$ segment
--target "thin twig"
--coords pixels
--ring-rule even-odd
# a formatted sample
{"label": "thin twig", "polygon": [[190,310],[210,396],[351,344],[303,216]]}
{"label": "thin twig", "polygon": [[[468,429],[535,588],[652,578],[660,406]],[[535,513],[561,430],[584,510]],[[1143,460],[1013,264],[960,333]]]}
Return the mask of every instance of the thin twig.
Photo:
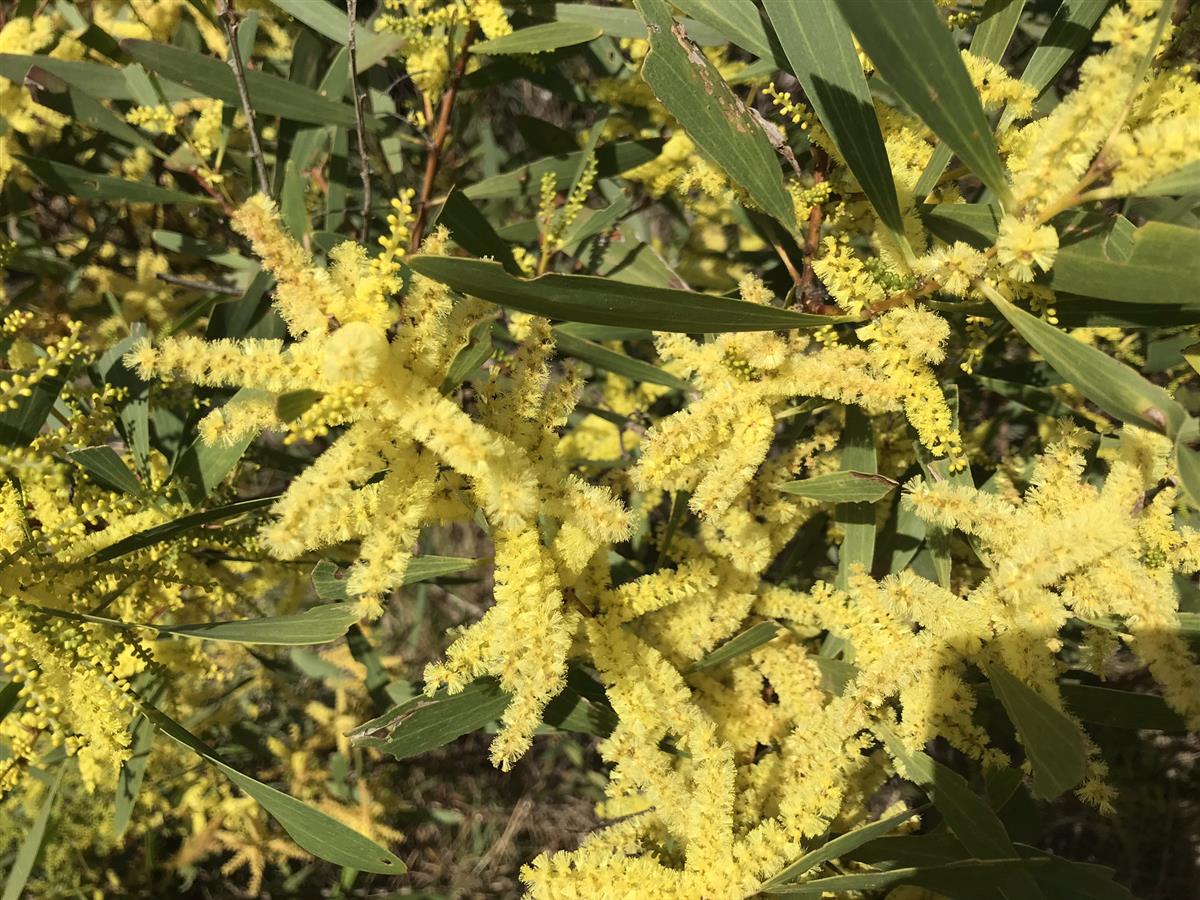
{"label": "thin twig", "polygon": [[254,160],[260,191],[269,196],[271,192],[263,152],[257,133],[255,113],[250,99],[243,62],[238,48],[237,35],[239,24],[232,6],[233,0],[217,0],[216,8],[224,29],[229,46],[230,58],[229,63],[233,71],[238,88],[241,105],[248,125],[252,154]]}
{"label": "thin twig", "polygon": [[351,87],[356,118],[356,132],[360,161],[360,174],[363,190],[363,222],[360,242],[368,245],[370,236],[370,224],[372,192],[368,154],[366,144],[363,108],[364,98],[359,89],[357,74],[358,69],[357,62],[356,34],[357,22],[357,0],[348,0],[348,51]]}
{"label": "thin twig", "polygon": [[186,288],[199,291],[241,297],[244,292],[234,287],[206,282],[196,281],[165,273],[156,273],[156,279]]}
{"label": "thin twig", "polygon": [[473,23],[469,26],[455,65],[454,71],[446,91],[442,96],[438,120],[434,137],[427,160],[418,208],[415,215],[410,243],[410,250],[415,251],[420,245],[441,157],[448,135],[451,116],[460,81],[464,75],[468,61],[468,50],[475,37],[477,26]]}
{"label": "thin twig", "polygon": [[[820,243],[820,234],[823,217],[823,206],[819,203],[814,205],[810,212],[806,237],[803,249],[804,255],[803,271],[796,295],[799,307],[813,312],[822,305],[819,298],[815,295],[813,283],[814,277],[813,262]],[[813,179],[815,185],[825,180],[829,160],[826,153],[814,145],[811,150],[814,164]]]}

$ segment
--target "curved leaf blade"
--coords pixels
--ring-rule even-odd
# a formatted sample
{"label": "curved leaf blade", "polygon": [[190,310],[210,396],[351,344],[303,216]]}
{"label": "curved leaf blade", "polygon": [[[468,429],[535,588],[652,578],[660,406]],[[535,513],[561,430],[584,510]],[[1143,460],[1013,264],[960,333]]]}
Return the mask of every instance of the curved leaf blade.
{"label": "curved leaf blade", "polygon": [[1134,370],[1099,350],[1075,339],[1066,333],[1008,302],[991,290],[988,298],[1022,337],[1040,353],[1051,367],[1101,409],[1123,422],[1131,422],[1161,433],[1174,436],[1185,421],[1186,414],[1182,406],[1162,388],[1149,382]]}
{"label": "curved leaf blade", "polygon": [[592,41],[603,34],[603,29],[597,26],[576,22],[558,21],[522,28],[503,36],[473,44],[469,49],[470,53],[492,55],[533,54],[547,52]]}
{"label": "curved leaf blade", "polygon": [[266,785],[228,765],[212,749],[181,725],[152,705],[142,704],[143,712],[163,733],[216,767],[274,818],[301,848],[319,858],[344,867],[377,874],[400,874],[406,871],[404,863],[389,851],[344,824],[284,793]]}
{"label": "curved leaf blade", "polygon": [[672,332],[707,333],[819,327],[846,319],[808,314],[726,298],[687,291],[636,285],[596,276],[548,274],[532,279],[516,278],[507,274],[498,262],[418,255],[410,260],[411,269],[453,289],[510,308],[555,319],[601,325],[625,326]]}
{"label": "curved leaf blade", "polygon": [[1087,760],[1083,733],[1075,722],[998,664],[988,665],[987,674],[997,696],[1017,730],[1033,768],[1033,782],[1036,795],[1045,800],[1053,799],[1078,785],[1084,778]]}
{"label": "curved leaf blade", "polygon": [[851,32],[832,0],[814,0],[801,4],[788,0],[764,0],[765,8],[786,55],[792,72],[800,81],[811,104],[884,224],[903,240],[904,229],[891,168],[869,88],[855,49]]}
{"label": "curved leaf blade", "polygon": [[953,40],[931,0],[836,0],[841,12],[880,73],[914,111],[1003,202],[1008,200],[1010,190],[981,104]]}

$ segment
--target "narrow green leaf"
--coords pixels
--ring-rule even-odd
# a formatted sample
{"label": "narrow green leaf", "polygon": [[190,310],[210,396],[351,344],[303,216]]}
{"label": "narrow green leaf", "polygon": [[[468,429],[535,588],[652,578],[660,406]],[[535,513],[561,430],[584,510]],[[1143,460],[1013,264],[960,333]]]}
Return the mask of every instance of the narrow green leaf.
{"label": "narrow green leaf", "polygon": [[1042,799],[1051,800],[1081,783],[1085,774],[1087,758],[1084,735],[1078,725],[1067,716],[997,663],[987,666],[987,674],[996,694],[1017,730],[1033,768],[1033,782],[1035,794]]}
{"label": "narrow green leaf", "polygon": [[1135,191],[1136,195],[1141,197],[1164,196],[1176,196],[1200,194],[1200,161],[1196,161],[1186,165],[1172,173],[1158,177]]}
{"label": "narrow green leaf", "polygon": [[[1000,61],[1019,22],[1024,6],[1024,0],[987,0],[981,15],[981,20],[972,37],[970,48],[971,54],[997,62]],[[938,143],[917,184],[914,195],[918,200],[925,198],[934,188],[952,157],[954,153],[946,143]]]}
{"label": "narrow green leaf", "polygon": [[1200,508],[1200,421],[1190,417],[1180,429],[1175,445],[1176,466],[1183,486],[1194,507]]}
{"label": "narrow green leaf", "polygon": [[[234,469],[250,444],[257,436],[256,431],[249,431],[230,444],[222,442],[207,444],[198,436],[188,448],[181,453],[172,470],[171,479],[179,483],[181,491],[187,501],[193,505],[198,505],[212,493]],[[261,396],[260,392],[245,389],[241,389],[227,402],[233,404],[254,396]]]}
{"label": "narrow green leaf", "polygon": [[178,723],[151,705],[143,703],[143,712],[165,734],[216,767],[274,818],[301,848],[319,858],[343,867],[371,873],[397,875],[407,871],[404,863],[389,851],[340,822],[292,797],[266,785],[228,765],[208,746]]}
{"label": "narrow green leaf", "polygon": [[16,707],[19,700],[22,684],[14,681],[15,682],[9,682],[0,687],[0,723]]}
{"label": "narrow green leaf", "polygon": [[904,248],[908,248],[891,168],[869,88],[848,26],[832,0],[810,0],[800,4],[790,0],[765,0],[766,11],[785,51],[792,72],[800,80],[809,101],[882,221]]}
{"label": "narrow green leaf", "polygon": [[1025,5],[1025,0],[987,0],[981,13],[981,19],[972,37],[970,49],[973,54],[999,63],[1016,29]]}
{"label": "narrow green leaf", "polygon": [[[236,106],[240,101],[236,82],[230,66],[218,59],[171,45],[127,38],[120,44],[132,57],[151,71],[206,96]],[[353,106],[332,100],[311,89],[256,69],[247,69],[246,84],[254,108],[260,115],[277,116],[297,122],[353,128],[356,124]],[[369,128],[378,129],[378,124],[373,116],[366,119]]]}
{"label": "narrow green leaf", "polygon": [[[0,76],[18,85],[22,84],[26,73],[33,67],[40,67],[73,86],[89,92],[92,97],[123,101],[136,100],[130,90],[122,70],[109,65],[79,60],[62,60],[46,55],[0,54]],[[177,95],[168,99],[187,99]]]}
{"label": "narrow green leaf", "polygon": [[359,617],[352,604],[330,603],[293,614],[240,620],[175,626],[149,626],[161,633],[181,637],[233,643],[290,646],[299,646],[327,643],[341,637]]}
{"label": "narrow green leaf", "polygon": [[506,274],[499,263],[437,256],[418,256],[409,260],[412,269],[458,291],[511,308],[556,319],[604,325],[627,326],[677,332],[726,332],[817,327],[841,321],[837,318],[802,313],[726,298],[678,290],[633,285],[595,276],[547,274],[534,279],[519,279]]}
{"label": "narrow green leaf", "polygon": [[44,377],[33,386],[31,396],[19,398],[17,407],[0,412],[0,444],[12,447],[27,447],[43,426],[60,393],[65,382],[62,374],[56,377]]}
{"label": "narrow green leaf", "polygon": [[210,198],[107,175],[94,173],[65,163],[15,154],[16,158],[26,165],[32,174],[49,188],[64,195],[82,199],[108,201],[139,202],[158,204],[210,204],[214,202]]}
{"label": "narrow green leaf", "polygon": [[211,244],[181,233],[158,229],[151,232],[153,242],[166,250],[207,260],[223,267],[240,270],[255,270],[258,266],[255,261],[234,251],[223,245]]}
{"label": "narrow green leaf", "polygon": [[[548,173],[555,174],[555,190],[566,188],[584,156],[582,151],[558,156],[548,157],[482,180],[465,188],[462,193],[473,201],[513,197],[525,194],[536,197],[543,176]],[[649,162],[658,157],[664,142],[657,138],[644,140],[613,142],[596,148],[597,178],[608,178]]]}
{"label": "narrow green leaf", "polygon": [[[834,516],[844,529],[844,538],[839,550],[838,587],[845,587],[852,571],[858,566],[869,573],[873,566],[876,532],[875,509],[867,503],[839,503]],[[855,405],[846,408],[846,425],[843,435],[841,466],[843,471],[867,476],[877,474],[877,460],[872,423],[869,416]]]}
{"label": "narrow green leaf", "polygon": [[[962,777],[924,753],[909,751],[887,726],[876,726],[875,731],[882,738],[904,777],[919,785],[942,813],[951,830],[972,855],[984,860],[1006,860],[1020,859],[1002,823],[987,803],[972,791]],[[1017,867],[996,884],[1007,900],[1023,900],[1043,897],[1042,893],[1027,870],[1022,867]]]}
{"label": "narrow green leaf", "polygon": [[155,156],[162,158],[164,154],[138,130],[127,123],[85,90],[60,78],[39,65],[30,67],[23,81],[36,102],[66,115],[77,124],[106,133],[131,146],[141,148]]}
{"label": "narrow green leaf", "polygon": [[[1044,891],[1056,900],[1134,900],[1133,895],[1123,886],[1113,880],[1113,869],[1093,864],[1077,863],[1020,843],[1014,843],[1017,852]],[[880,868],[891,870],[900,867],[930,866],[971,862],[968,851],[950,834],[928,834],[881,837],[849,854],[852,859]],[[981,878],[961,882],[953,891],[948,883],[943,883],[943,890],[951,891],[947,896],[982,900],[1000,896],[995,889],[986,886]],[[919,875],[915,881],[936,890],[936,884],[927,883]]]}
{"label": "narrow green leaf", "polygon": [[1060,691],[1065,703],[1072,713],[1087,723],[1132,730],[1156,730],[1173,733],[1182,733],[1188,730],[1184,718],[1168,707],[1164,700],[1158,696],[1083,684],[1060,684]]}
{"label": "narrow green leaf", "polygon": [[114,837],[120,839],[125,833],[130,823],[152,750],[156,732],[154,724],[144,714],[139,713],[135,718],[131,727],[130,757],[122,763],[117,782],[112,828]]}
{"label": "narrow green leaf", "polygon": [[491,356],[495,349],[492,339],[492,328],[490,322],[485,322],[473,329],[470,343],[459,351],[449,365],[440,389],[443,394],[449,394],[475,373]]}
{"label": "narrow green leaf", "polygon": [[705,656],[688,667],[687,671],[692,672],[714,667],[753,650],[774,638],[780,632],[780,626],[775,621],[761,621],[745,629],[738,634],[730,638]]}
{"label": "narrow green leaf", "polygon": [[782,66],[783,60],[776,57],[772,42],[758,9],[752,0],[672,0],[674,6],[686,14],[719,32],[730,42],[765,60],[773,60]]}
{"label": "narrow green leaf", "polygon": [[1077,52],[1090,42],[1092,30],[1109,4],[1109,0],[1063,0],[1025,67],[1020,79],[1036,88],[1040,95],[1050,85],[1058,74]]}
{"label": "narrow green leaf", "polygon": [[[563,22],[580,22],[602,28],[606,36],[617,38],[646,39],[645,22],[635,10],[611,6],[600,6],[590,3],[554,2],[545,7],[548,14],[552,14],[554,19]],[[695,19],[684,19],[681,23],[685,28],[690,38],[703,46],[718,46],[727,43],[729,38],[719,30]]]}
{"label": "narrow green leaf", "polygon": [[610,735],[618,723],[616,713],[609,704],[602,685],[577,666],[569,666],[566,687],[546,707],[543,717],[544,724],[560,730],[606,737]]}
{"label": "narrow green leaf", "polygon": [[237,502],[224,506],[189,514],[127,537],[93,554],[88,560],[94,562],[104,562],[169,539],[196,527],[251,512],[273,504],[279,497],[271,496]]}
{"label": "narrow green leaf", "polygon": [[403,760],[444,745],[466,734],[479,730],[500,716],[511,699],[494,678],[483,678],[470,683],[459,693],[451,695],[442,688],[433,698],[420,696],[352,730],[349,734],[353,745],[378,749]]}
{"label": "narrow green leaf", "polygon": [[589,363],[598,368],[638,381],[658,384],[681,390],[687,389],[688,383],[653,365],[620,352],[555,329],[554,333],[555,343],[560,354],[573,357]]}
{"label": "narrow green leaf", "polygon": [[1200,281],[1200,230],[1153,221],[1133,230],[1120,255],[1113,253],[1112,233],[1108,232],[1061,246],[1050,274],[1050,285],[1057,291],[1129,303],[1174,303],[1192,305],[1200,301],[1197,285]]}
{"label": "narrow green leaf", "polygon": [[[331,3],[311,0],[270,0],[273,4],[319,34],[344,46],[348,41],[349,23],[346,14]],[[404,37],[384,32],[376,33],[357,24],[356,36],[358,72],[362,72],[391,55],[403,43]]]}
{"label": "narrow green leaf", "polygon": [[469,49],[470,53],[491,55],[536,54],[589,42],[603,35],[603,29],[596,26],[575,22],[557,21],[518,29],[507,35],[473,44]]}
{"label": "narrow green leaf", "polygon": [[1146,380],[1137,372],[1098,349],[1085,344],[1003,299],[1000,295],[990,290],[988,298],[1016,330],[1042,355],[1052,368],[1104,411],[1124,422],[1130,422],[1173,436],[1183,424],[1186,417],[1184,410],[1164,389]]}
{"label": "narrow green leaf", "polygon": [[142,494],[142,486],[135,475],[116,452],[110,446],[95,446],[69,452],[68,456],[102,484],[128,494]]}
{"label": "narrow green leaf", "polygon": [[759,889],[768,893],[784,893],[793,888],[788,882],[825,863],[843,856],[869,842],[885,835],[927,809],[928,804],[916,808],[904,810],[889,817],[864,825],[838,836],[807,852],[799,859],[762,884]]}
{"label": "narrow green leaf", "polygon": [[[406,571],[403,584],[408,585],[456,575],[474,568],[483,563],[484,559],[439,556],[431,555],[423,555],[412,558]],[[344,578],[340,576],[337,566],[328,560],[323,560],[316,565],[310,576],[319,599],[334,601],[343,601],[349,599]]]}
{"label": "narrow green leaf", "polygon": [[18,848],[5,882],[4,890],[0,900],[19,900],[24,895],[26,884],[36,865],[42,849],[51,815],[57,799],[58,792],[65,770],[65,765],[61,765],[55,778],[43,801],[38,813]]}
{"label": "narrow green leaf", "polygon": [[1011,193],[984,112],[952,37],[931,0],[836,0],[838,7],[882,76],[917,114],[1004,203]]}
{"label": "narrow green leaf", "polygon": [[675,23],[664,0],[637,0],[638,7],[649,27],[650,50],[643,63],[642,76],[658,98],[684,128],[700,150],[713,160],[765,212],[793,232],[797,229],[793,203],[785,187],[778,158],[760,124],[730,89],[713,65],[686,37],[684,30]]}
{"label": "narrow green leaf", "polygon": [[822,502],[847,503],[873,503],[883,498],[898,486],[897,482],[880,474],[851,471],[840,471],[778,485],[778,489],[786,493]]}
{"label": "narrow green leaf", "polygon": [[291,422],[298,418],[325,396],[323,392],[307,389],[298,390],[279,395],[276,400],[276,415],[282,422]]}
{"label": "narrow green leaf", "polygon": [[[796,897],[847,896],[852,893],[881,891],[904,885],[917,885],[946,896],[980,900],[992,896],[1044,896],[1033,878],[1055,868],[1069,870],[1067,877],[1075,876],[1080,867],[1055,857],[1031,855],[989,859],[964,859],[952,862],[922,866],[901,866],[884,871],[832,876],[794,885],[771,893],[780,898]],[[1095,900],[1133,900],[1133,896],[1122,886],[1113,881],[1093,882],[1088,883],[1089,890],[1100,892],[1074,894],[1075,898],[1086,897]],[[1030,878],[1029,887],[1038,893],[1033,895],[1005,894],[999,885],[1014,878]],[[1057,892],[1056,897],[1068,896]]]}
{"label": "narrow green leaf", "polygon": [[509,274],[520,275],[521,271],[513,256],[511,246],[497,234],[491,223],[459,189],[455,188],[450,193],[439,210],[437,222],[448,228],[454,241],[461,247],[477,257],[490,257],[501,263]]}

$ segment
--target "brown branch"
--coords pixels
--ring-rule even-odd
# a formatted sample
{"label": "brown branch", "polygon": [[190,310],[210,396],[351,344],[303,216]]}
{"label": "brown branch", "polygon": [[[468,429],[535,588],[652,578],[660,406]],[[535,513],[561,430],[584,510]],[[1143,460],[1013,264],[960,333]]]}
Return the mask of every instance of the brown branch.
{"label": "brown branch", "polygon": [[348,0],[348,50],[351,86],[356,120],[356,132],[360,161],[360,173],[363,189],[363,222],[360,242],[368,245],[370,236],[370,227],[372,192],[369,162],[366,144],[363,110],[364,97],[359,90],[356,39],[357,17],[357,0]]}
{"label": "brown branch", "polygon": [[216,9],[222,23],[229,46],[230,57],[229,64],[233,71],[238,89],[242,108],[247,120],[252,153],[260,190],[264,194],[270,196],[270,184],[266,169],[265,160],[257,132],[255,113],[251,103],[247,85],[244,65],[238,48],[237,35],[240,24],[232,7],[233,0],[217,0]]}
{"label": "brown branch", "polygon": [[476,27],[473,22],[469,27],[455,65],[451,79],[441,101],[437,126],[426,164],[418,208],[415,215],[410,242],[410,251],[415,251],[420,245],[437,174],[448,135],[451,116],[459,85],[465,73],[468,61],[468,50],[475,37]]}
{"label": "brown branch", "polygon": [[[823,217],[823,208],[821,204],[817,204],[810,210],[807,232],[803,249],[804,255],[804,263],[796,298],[801,309],[816,312],[822,305],[814,290],[814,273],[812,264],[819,245],[820,233]],[[814,144],[811,149],[814,165],[813,177],[815,185],[825,180],[829,162],[828,155]]]}
{"label": "brown branch", "polygon": [[156,273],[155,278],[164,282],[193,290],[239,297],[243,296],[243,291],[234,287],[215,283],[197,281],[165,273]]}

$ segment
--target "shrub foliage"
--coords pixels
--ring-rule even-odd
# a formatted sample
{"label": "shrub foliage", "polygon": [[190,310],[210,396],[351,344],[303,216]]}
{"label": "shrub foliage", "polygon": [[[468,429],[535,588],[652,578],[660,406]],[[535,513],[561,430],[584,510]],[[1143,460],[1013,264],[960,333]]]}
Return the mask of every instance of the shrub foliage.
{"label": "shrub foliage", "polygon": [[0,861],[8,866],[4,899],[179,892],[372,896],[411,890],[413,808],[404,777],[431,751],[482,730],[499,771],[553,743],[599,799],[592,832],[532,850],[519,875],[532,898],[822,896],[922,888],[950,897],[1132,897],[1109,869],[1020,842],[1009,827],[1013,806],[1062,798],[1113,816],[1120,804],[1095,728],[1200,728],[1200,671],[1188,640],[1200,629],[1200,395],[1195,391],[1200,317],[1200,6],[1167,1],[635,0],[624,2],[225,0],[18,1],[0,5],[0,184],[5,228],[0,408]]}

